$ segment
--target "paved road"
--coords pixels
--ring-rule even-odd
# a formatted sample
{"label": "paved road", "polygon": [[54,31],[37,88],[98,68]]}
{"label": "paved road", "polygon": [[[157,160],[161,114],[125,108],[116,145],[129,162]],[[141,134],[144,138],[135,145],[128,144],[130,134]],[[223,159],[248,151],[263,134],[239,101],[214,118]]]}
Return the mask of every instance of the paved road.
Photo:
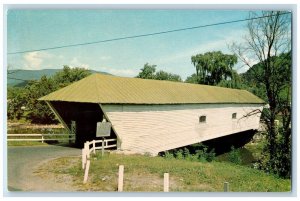
{"label": "paved road", "polygon": [[20,147],[8,147],[7,160],[8,188],[9,191],[48,191],[47,187],[54,184],[47,183],[47,181],[43,181],[39,178],[33,174],[36,168],[44,162],[50,159],[67,156],[78,156],[82,153],[80,149],[68,147],[60,146],[48,145],[50,146],[42,146]]}

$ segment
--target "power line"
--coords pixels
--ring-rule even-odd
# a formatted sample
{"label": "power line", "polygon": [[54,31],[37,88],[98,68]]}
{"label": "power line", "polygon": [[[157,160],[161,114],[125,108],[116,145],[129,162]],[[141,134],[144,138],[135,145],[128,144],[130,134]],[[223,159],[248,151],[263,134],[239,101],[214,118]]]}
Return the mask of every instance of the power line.
{"label": "power line", "polygon": [[9,55],[25,53],[39,51],[49,50],[66,48],[71,47],[81,46],[94,44],[101,43],[116,41],[129,39],[145,37],[150,36],[158,35],[176,32],[189,30],[203,28],[208,27],[221,25],[233,23],[242,22],[246,21],[259,19],[269,17],[280,15],[290,14],[292,12],[284,12],[286,13],[274,14],[275,15],[262,16],[251,18],[236,20],[223,22],[197,26],[184,28],[177,29],[164,31],[151,33],[147,34],[136,35],[123,37],[116,38],[104,40],[90,42],[74,44],[45,48],[29,50],[20,51],[7,53]]}

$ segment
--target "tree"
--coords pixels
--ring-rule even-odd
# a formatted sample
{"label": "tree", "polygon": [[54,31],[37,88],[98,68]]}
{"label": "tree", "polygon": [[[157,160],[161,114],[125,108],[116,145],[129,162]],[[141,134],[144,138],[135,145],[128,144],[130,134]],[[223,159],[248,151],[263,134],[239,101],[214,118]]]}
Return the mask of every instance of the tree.
{"label": "tree", "polygon": [[141,72],[137,75],[137,78],[148,79],[155,79],[155,77],[156,65],[149,65],[147,62],[141,70],[140,68]]}
{"label": "tree", "polygon": [[198,77],[195,73],[193,74],[192,75],[187,77],[185,81],[187,83],[198,84]]}
{"label": "tree", "polygon": [[[286,177],[290,176],[289,173],[290,161],[286,159],[290,157],[290,148],[291,131],[290,127],[291,117],[291,106],[290,102],[291,98],[291,63],[286,61],[291,61],[291,54],[282,54],[290,51],[291,29],[291,22],[290,15],[279,11],[264,11],[260,12],[250,12],[250,18],[258,18],[250,21],[247,23],[248,34],[245,39],[246,44],[233,44],[231,48],[238,57],[242,61],[252,69],[253,78],[256,83],[264,86],[267,100],[269,108],[263,110],[262,117],[267,126],[267,144],[266,148],[268,155],[268,160],[265,169],[268,169],[281,176]],[[279,128],[275,125],[275,121],[279,116],[282,123]],[[251,61],[257,61],[261,67],[251,66]],[[282,171],[287,168],[289,172]],[[256,17],[264,16],[260,18]]]}
{"label": "tree", "polygon": [[147,62],[142,69],[140,73],[136,76],[137,78],[148,79],[163,80],[174,81],[181,82],[182,80],[180,76],[176,74],[169,73],[161,70],[157,72],[156,71],[156,65],[149,65]]}
{"label": "tree", "polygon": [[15,87],[9,87],[7,91],[7,100],[8,98],[7,105],[7,118],[11,120],[15,119],[19,120],[23,117],[24,113],[24,107],[26,104],[26,100],[25,93],[23,88]]}
{"label": "tree", "polygon": [[230,79],[224,79],[219,82],[217,86],[219,86],[229,88],[241,89],[245,89],[245,85],[242,82],[240,75],[234,70],[232,70],[232,74]]}
{"label": "tree", "polygon": [[237,63],[237,59],[236,55],[223,54],[221,51],[212,51],[214,52],[209,52],[202,54],[198,54],[194,56],[191,57],[191,60],[196,69],[196,74],[198,79],[198,83],[201,84],[213,85],[217,85],[223,80],[231,79],[233,78],[232,67]]}
{"label": "tree", "polygon": [[91,74],[92,73],[88,70],[83,68],[78,67],[74,68],[70,68],[69,66],[65,65],[63,66],[63,70],[56,73],[53,77],[54,81],[59,84],[59,88],[64,87],[87,76]]}
{"label": "tree", "polygon": [[[91,72],[85,69],[81,68],[71,68],[67,66],[64,66],[63,70],[58,72],[54,75],[50,77],[42,76],[40,80],[35,80],[31,81],[23,88],[17,89],[19,88],[14,87],[11,89],[9,89],[8,104],[8,119],[19,119],[23,116],[29,121],[33,123],[56,123],[58,122],[54,115],[45,102],[41,101],[38,101],[39,98],[59,89],[66,86],[87,76],[91,74]],[[25,106],[25,111],[21,108]]]}
{"label": "tree", "polygon": [[33,81],[25,87],[26,91],[26,107],[28,111],[28,113],[25,118],[33,123],[41,123],[45,124],[54,123],[58,123],[58,122],[53,113],[49,108],[46,103],[37,100],[39,99],[39,98],[48,94],[58,89],[58,83],[53,80],[55,79],[49,78],[45,77],[47,76],[42,76],[40,80],[36,81]]}
{"label": "tree", "polygon": [[161,70],[161,71],[156,72],[155,77],[156,80],[163,80],[174,81],[181,82],[182,81],[180,76],[175,74],[169,73],[166,72]]}

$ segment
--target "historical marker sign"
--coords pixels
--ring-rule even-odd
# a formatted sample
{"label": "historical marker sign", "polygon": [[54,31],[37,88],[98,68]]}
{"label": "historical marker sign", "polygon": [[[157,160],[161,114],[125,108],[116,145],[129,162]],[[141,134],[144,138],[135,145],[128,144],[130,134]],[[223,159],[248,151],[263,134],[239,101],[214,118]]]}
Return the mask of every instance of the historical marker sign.
{"label": "historical marker sign", "polygon": [[109,122],[97,122],[96,138],[97,137],[106,137],[110,136],[111,128],[111,123]]}

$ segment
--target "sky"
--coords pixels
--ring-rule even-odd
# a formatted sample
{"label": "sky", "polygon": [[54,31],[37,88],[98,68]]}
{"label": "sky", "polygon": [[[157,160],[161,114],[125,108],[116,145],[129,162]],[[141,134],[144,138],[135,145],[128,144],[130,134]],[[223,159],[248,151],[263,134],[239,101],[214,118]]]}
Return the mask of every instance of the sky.
{"label": "sky", "polygon": [[[146,63],[157,66],[157,71],[162,70],[180,75],[183,80],[188,76],[196,72],[191,60],[191,56],[211,51],[220,51],[224,53],[231,54],[227,46],[233,42],[242,42],[244,37],[247,33],[246,22],[234,23],[151,36],[73,47],[41,51],[35,51],[18,54],[7,54],[8,69],[26,69],[30,70],[49,69],[58,69],[66,65],[73,67],[81,67],[98,71],[102,71],[120,76],[131,77],[136,76]],[[248,18],[249,11],[235,10],[106,10],[102,9],[88,10],[60,10],[7,10],[7,53],[15,52],[90,42],[171,30]],[[248,69],[237,64],[235,67],[240,73]]]}

